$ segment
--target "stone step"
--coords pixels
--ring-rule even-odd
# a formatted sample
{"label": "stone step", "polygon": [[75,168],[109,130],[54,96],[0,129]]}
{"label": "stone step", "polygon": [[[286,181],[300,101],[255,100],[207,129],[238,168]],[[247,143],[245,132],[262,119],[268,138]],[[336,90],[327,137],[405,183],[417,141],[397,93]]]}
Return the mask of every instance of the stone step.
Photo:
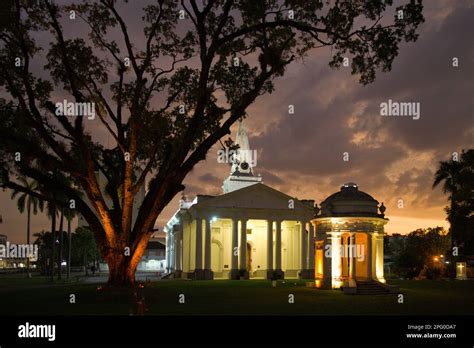
{"label": "stone step", "polygon": [[357,281],[357,294],[366,295],[379,295],[388,294],[389,292],[388,290],[381,285],[376,282],[372,281]]}

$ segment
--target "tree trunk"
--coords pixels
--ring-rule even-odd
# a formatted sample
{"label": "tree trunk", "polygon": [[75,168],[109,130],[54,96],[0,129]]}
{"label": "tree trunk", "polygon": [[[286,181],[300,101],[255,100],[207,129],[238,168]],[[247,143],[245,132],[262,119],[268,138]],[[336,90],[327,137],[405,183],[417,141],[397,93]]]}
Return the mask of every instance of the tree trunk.
{"label": "tree trunk", "polygon": [[67,270],[67,276],[68,280],[70,278],[71,262],[71,242],[72,238],[71,231],[71,217],[68,218],[67,226],[68,244],[68,251]]}
{"label": "tree trunk", "polygon": [[[30,247],[30,228],[31,208],[31,197],[28,197],[27,206],[27,239],[28,251]],[[30,267],[30,255],[28,254],[26,259],[27,275],[28,278],[31,278]]]}
{"label": "tree trunk", "polygon": [[55,227],[56,221],[56,208],[54,204],[52,202],[52,225],[51,229],[52,239],[52,252],[51,273],[50,278],[53,283],[54,279],[54,274],[55,256],[55,250],[56,240],[55,231],[56,225]]}
{"label": "tree trunk", "polygon": [[64,212],[64,208],[61,207],[60,223],[59,228],[60,237],[59,238],[60,242],[59,247],[59,251],[58,270],[58,280],[61,280],[62,272],[62,266],[63,246],[63,228]]}
{"label": "tree trunk", "polygon": [[107,260],[109,271],[108,285],[116,287],[133,287],[135,284],[135,273],[138,263],[132,263],[130,257],[122,255],[118,255]]}

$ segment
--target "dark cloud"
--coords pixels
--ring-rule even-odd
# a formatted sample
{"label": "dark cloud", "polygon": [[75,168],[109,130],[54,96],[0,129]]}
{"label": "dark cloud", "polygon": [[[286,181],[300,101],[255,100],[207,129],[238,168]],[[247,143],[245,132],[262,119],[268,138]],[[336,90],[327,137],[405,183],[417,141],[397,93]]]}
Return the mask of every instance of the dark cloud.
{"label": "dark cloud", "polygon": [[198,177],[199,180],[205,183],[216,184],[220,183],[222,180],[213,175],[209,173],[207,173]]}
{"label": "dark cloud", "polygon": [[[445,217],[443,208],[446,204],[446,198],[439,189],[431,189],[433,177],[438,161],[448,159],[452,152],[471,147],[474,142],[474,122],[472,97],[474,69],[474,47],[471,42],[474,35],[474,7],[468,2],[438,0],[425,2],[426,22],[421,26],[419,41],[402,45],[390,73],[379,73],[375,82],[367,86],[358,85],[358,76],[351,76],[348,69],[332,70],[327,65],[331,55],[330,49],[313,51],[304,61],[293,64],[275,84],[276,92],[261,97],[249,109],[249,116],[246,122],[250,136],[250,145],[259,151],[256,173],[260,173],[265,183],[293,196],[321,201],[330,194],[339,190],[340,185],[349,181],[357,182],[361,190],[368,192],[387,206],[387,213],[394,225],[397,216],[409,218],[424,218],[442,222]],[[208,155],[206,161],[199,164],[185,180],[185,195],[191,198],[197,194],[220,194],[223,179],[229,174],[229,166],[217,163],[215,147]],[[26,221],[16,210],[15,203],[9,201],[9,194],[0,192],[0,206],[4,221],[0,233],[8,234],[14,240],[23,240]],[[388,100],[421,102],[421,119],[380,117],[380,103]],[[138,48],[143,36],[139,7],[129,2],[123,9],[130,23],[129,30]],[[176,211],[180,197],[176,197],[159,217],[158,224],[162,225]],[[34,231],[49,227],[49,222],[44,215],[34,217]],[[68,36],[80,35],[79,22],[68,22],[66,27]],[[403,199],[407,203],[404,209],[397,209],[397,199]],[[102,139],[106,137],[105,132],[93,129],[94,135]],[[459,57],[459,68],[453,68],[451,64],[453,57]],[[287,107],[294,104],[295,114],[289,116]],[[343,152],[349,152],[349,162],[343,161]],[[42,64],[37,63],[38,72],[42,70]]]}

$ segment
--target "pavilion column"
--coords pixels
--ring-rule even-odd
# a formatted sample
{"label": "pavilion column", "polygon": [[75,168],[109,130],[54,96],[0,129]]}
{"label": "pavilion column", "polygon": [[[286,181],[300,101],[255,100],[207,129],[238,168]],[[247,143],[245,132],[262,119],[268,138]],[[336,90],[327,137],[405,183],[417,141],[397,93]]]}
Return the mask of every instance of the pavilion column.
{"label": "pavilion column", "polygon": [[209,218],[205,218],[205,262],[204,275],[204,279],[208,280],[212,280],[213,278],[213,273],[211,267],[211,223]]}
{"label": "pavilion column", "polygon": [[354,260],[354,252],[353,248],[354,248],[353,238],[353,234],[351,233],[348,238],[348,244],[349,256],[348,254],[349,260],[349,280],[353,280],[354,278],[353,270]]}
{"label": "pavilion column", "polygon": [[323,244],[323,282],[322,287],[329,289],[333,288],[332,287],[332,252],[331,239],[330,232],[326,232]]}
{"label": "pavilion column", "polygon": [[202,219],[200,218],[196,218],[196,247],[195,268],[195,279],[203,279],[202,260],[202,249],[203,251],[202,244],[203,240],[202,239]]}
{"label": "pavilion column", "polygon": [[356,233],[351,233],[348,239],[349,241],[349,286],[351,287],[355,287],[356,285],[355,281],[356,279],[356,259],[357,255],[356,251],[355,234]]}
{"label": "pavilion column", "polygon": [[281,220],[277,220],[276,223],[276,232],[275,253],[275,277],[278,279],[284,279],[284,272],[282,271],[281,260],[282,259],[281,254],[282,249],[281,232],[282,234],[281,227]]}
{"label": "pavilion column", "polygon": [[367,275],[367,279],[372,279],[372,250],[373,252],[372,243],[372,235],[371,233],[367,233]]}
{"label": "pavilion column", "polygon": [[232,245],[231,264],[230,279],[239,279],[238,262],[238,257],[239,253],[238,246],[238,228],[239,220],[233,217],[232,222]]}
{"label": "pavilion column", "polygon": [[310,221],[309,226],[309,251],[308,264],[309,262],[308,269],[308,278],[311,279],[315,279],[315,231],[314,226]]}
{"label": "pavilion column", "polygon": [[382,233],[375,235],[375,248],[376,248],[374,253],[375,255],[375,275],[378,281],[385,283],[384,274],[384,261],[383,257],[384,253],[384,239],[383,231]]}
{"label": "pavilion column", "polygon": [[331,250],[332,284],[332,288],[339,288],[341,284],[341,256],[340,252],[341,242],[341,238],[342,232],[330,232],[331,238],[330,236],[331,244]]}
{"label": "pavilion column", "polygon": [[273,228],[273,221],[271,220],[267,220],[267,279],[273,279]]}
{"label": "pavilion column", "polygon": [[307,274],[307,243],[306,226],[306,222],[304,221],[300,221],[300,248],[301,252],[300,257],[300,274],[301,278],[306,279],[308,275]]}
{"label": "pavilion column", "polygon": [[357,263],[359,255],[357,253],[358,247],[357,249],[356,234],[354,231],[352,238],[353,248],[353,278],[355,282],[357,278]]}
{"label": "pavilion column", "polygon": [[239,270],[240,276],[245,278],[246,279],[250,278],[249,277],[248,271],[246,266],[247,260],[247,232],[246,234],[247,226],[247,220],[242,218],[241,223],[240,245],[240,250],[239,254],[240,258],[240,266]]}

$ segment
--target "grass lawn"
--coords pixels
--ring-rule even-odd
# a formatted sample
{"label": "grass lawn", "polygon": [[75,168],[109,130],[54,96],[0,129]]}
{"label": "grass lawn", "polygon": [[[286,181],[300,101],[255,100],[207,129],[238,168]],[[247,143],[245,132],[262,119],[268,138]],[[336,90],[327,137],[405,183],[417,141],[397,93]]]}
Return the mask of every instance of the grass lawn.
{"label": "grass lawn", "polygon": [[[404,296],[404,304],[399,304],[397,295],[368,296],[346,295],[336,290],[321,290],[305,287],[305,281],[293,281],[279,282],[277,288],[272,288],[269,281],[207,281],[163,280],[149,283],[141,291],[145,297],[148,310],[147,315],[399,315],[436,315],[470,314],[474,313],[474,281],[390,281],[391,284],[398,285]],[[39,277],[31,279],[3,277],[0,280],[0,315],[128,315],[132,305],[130,292],[126,290],[116,290],[96,291],[97,285],[63,282],[51,284]],[[76,304],[69,304],[70,293],[76,296]],[[180,294],[185,294],[185,304],[180,304],[178,300]],[[294,294],[294,304],[288,304],[289,294]]]}

